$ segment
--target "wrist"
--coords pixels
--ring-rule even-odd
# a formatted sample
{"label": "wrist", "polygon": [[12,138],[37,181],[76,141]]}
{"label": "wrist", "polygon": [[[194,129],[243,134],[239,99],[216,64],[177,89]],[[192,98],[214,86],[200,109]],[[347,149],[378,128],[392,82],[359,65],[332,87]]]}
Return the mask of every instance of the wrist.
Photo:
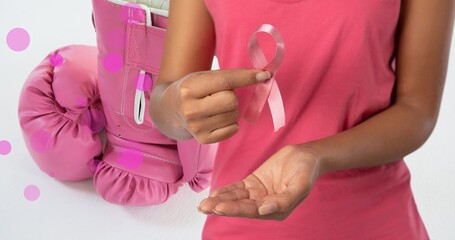
{"label": "wrist", "polygon": [[315,160],[318,168],[318,176],[320,176],[325,174],[331,171],[333,171],[330,167],[330,165],[327,156],[324,154],[322,149],[318,146],[316,142],[308,142],[299,145],[300,150],[306,155],[312,156],[310,157]]}
{"label": "wrist", "polygon": [[150,114],[152,119],[156,126],[163,134],[172,139],[179,140],[188,140],[193,138],[192,134],[188,132],[177,112],[177,106],[175,106],[175,101],[179,99],[169,88],[173,87],[172,84],[162,84],[156,86],[152,91],[150,99]]}

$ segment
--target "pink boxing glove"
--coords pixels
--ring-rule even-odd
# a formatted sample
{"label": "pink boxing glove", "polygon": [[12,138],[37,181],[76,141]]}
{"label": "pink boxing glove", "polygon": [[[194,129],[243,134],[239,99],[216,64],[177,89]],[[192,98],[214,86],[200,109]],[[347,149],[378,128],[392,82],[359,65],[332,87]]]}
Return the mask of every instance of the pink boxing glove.
{"label": "pink boxing glove", "polygon": [[148,110],[151,89],[159,70],[162,55],[167,24],[167,11],[140,4],[126,2],[119,0],[92,0],[94,21],[96,27],[98,50],[98,83],[107,123],[106,128],[107,143],[103,158],[98,167],[94,177],[95,189],[105,200],[116,204],[136,206],[158,204],[162,203],[175,193],[182,184],[188,183],[192,189],[198,192],[208,187],[212,171],[213,161],[216,151],[216,145],[202,145],[193,140],[180,142],[170,139],[162,134],[153,123]]}
{"label": "pink boxing glove", "polygon": [[96,81],[97,71],[97,51],[96,47],[72,45],[59,49],[50,54],[31,72],[24,85],[20,96],[18,114],[23,136],[27,147],[31,155],[41,170],[58,180],[65,181],[73,181],[82,180],[93,176],[97,162],[102,154],[103,142],[100,133],[104,129],[105,121]]}
{"label": "pink boxing glove", "polygon": [[187,182],[193,191],[198,192],[202,191],[210,185],[210,180],[212,175],[213,163],[217,150],[217,144],[209,144],[203,145],[198,143],[195,139],[185,141],[177,141],[177,146],[181,164],[183,168],[183,176],[180,182]]}

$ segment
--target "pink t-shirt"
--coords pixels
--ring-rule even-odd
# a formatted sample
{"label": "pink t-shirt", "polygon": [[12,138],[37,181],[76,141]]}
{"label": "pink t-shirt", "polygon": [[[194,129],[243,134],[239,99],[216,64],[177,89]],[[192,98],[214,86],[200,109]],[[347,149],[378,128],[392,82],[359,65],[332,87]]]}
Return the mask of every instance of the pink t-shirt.
{"label": "pink t-shirt", "polygon": [[[266,106],[256,124],[250,124],[243,119],[239,120],[240,130],[236,135],[220,143],[214,169],[212,189],[239,181],[251,173],[273,154],[286,145],[301,143],[329,136],[350,128],[388,107],[396,78],[394,66],[396,28],[399,16],[400,0],[204,0],[213,18],[216,30],[216,53],[221,69],[252,68],[247,49],[248,41],[251,35],[260,25],[267,23],[276,27],[283,37],[285,46],[285,57],[276,75],[277,82],[283,98],[286,120],[286,125],[277,132],[274,131],[270,110]],[[404,161],[400,160],[394,163],[377,167],[340,171],[327,174],[319,178],[310,194],[284,222],[222,217],[211,215],[207,218],[202,235],[203,239],[225,240],[248,239],[392,239],[429,239],[416,207],[410,185],[410,173]],[[275,43],[269,35],[259,34],[257,39],[269,60],[275,51]],[[240,103],[240,111],[244,110],[254,90],[254,86],[241,88],[236,90]]]}

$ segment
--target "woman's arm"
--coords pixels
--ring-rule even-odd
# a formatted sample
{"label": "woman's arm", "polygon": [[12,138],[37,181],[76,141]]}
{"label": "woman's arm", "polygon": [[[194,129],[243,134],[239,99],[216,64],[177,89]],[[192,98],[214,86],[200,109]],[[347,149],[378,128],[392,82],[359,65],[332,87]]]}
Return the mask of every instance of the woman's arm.
{"label": "woman's arm", "polygon": [[397,32],[397,78],[394,101],[391,107],[351,129],[330,137],[301,145],[310,148],[321,158],[322,172],[380,165],[398,160],[419,148],[429,137],[433,130],[437,121],[447,69],[453,28],[454,10],[454,0],[436,0],[432,1],[420,0],[403,0]]}
{"label": "woman's arm", "polygon": [[203,0],[172,0],[170,3],[168,28],[167,30],[163,57],[161,66],[157,81],[157,84],[167,85],[183,77],[188,74],[193,72],[210,70],[213,60],[215,45],[215,33],[212,18],[207,10]]}
{"label": "woman's arm", "polygon": [[317,178],[324,173],[332,171],[381,165],[402,159],[406,155],[419,148],[428,138],[433,130],[437,120],[446,74],[454,21],[454,0],[402,0],[402,4],[397,37],[397,80],[393,103],[389,108],[354,127],[341,133],[325,138],[302,144],[286,146],[268,159],[258,169],[241,181],[215,190],[200,203],[199,210],[206,214],[214,214],[226,216],[276,220],[285,220],[293,210],[310,192]]}
{"label": "woman's arm", "polygon": [[239,117],[238,100],[233,90],[236,88],[257,83],[270,78],[270,72],[250,69],[242,69],[210,71],[215,47],[215,34],[213,22],[203,0],[171,0],[168,29],[165,42],[164,54],[158,79],[152,91],[150,102],[150,114],[157,127],[166,135],[174,139],[185,140],[193,137],[201,143],[214,143],[230,137],[238,131],[237,121]]}
{"label": "woman's arm", "polygon": [[[168,28],[167,30],[162,61],[159,74],[151,95],[150,113],[155,123],[165,134],[171,137],[187,139],[192,137],[187,130],[180,126],[178,122],[173,122],[174,118],[166,116],[163,110],[167,110],[163,105],[167,104],[165,99],[162,99],[162,95],[169,85],[190,73],[199,71],[210,70],[214,55],[215,39],[214,27],[211,17],[206,8],[203,0],[172,0],[170,3]],[[174,101],[175,99],[166,99],[169,101]]]}

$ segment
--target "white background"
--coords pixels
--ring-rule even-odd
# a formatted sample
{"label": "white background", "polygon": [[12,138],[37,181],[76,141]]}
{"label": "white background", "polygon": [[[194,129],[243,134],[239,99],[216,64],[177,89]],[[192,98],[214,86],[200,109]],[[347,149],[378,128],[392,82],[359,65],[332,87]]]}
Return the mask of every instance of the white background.
{"label": "white background", "polygon": [[[89,239],[107,239],[111,240],[124,239],[199,239],[205,217],[196,211],[199,201],[207,195],[208,191],[197,194],[184,187],[166,203],[160,206],[132,208],[112,205],[104,201],[95,193],[91,181],[72,183],[64,183],[56,182],[38,169],[30,157],[23,142],[17,118],[17,103],[22,85],[29,72],[51,51],[62,46],[75,43],[93,45],[97,44],[91,21],[91,1],[24,0],[20,1],[3,1],[0,14],[0,140],[9,140],[13,146],[10,155],[0,155],[0,235],[0,239],[8,240]],[[453,123],[455,119],[455,84],[453,80],[455,72],[455,50],[452,51],[443,102],[438,124],[432,136],[423,147],[406,158],[412,174],[412,185],[418,207],[432,239],[455,239],[455,158],[455,128]],[[30,47],[22,52],[13,52],[6,45],[6,34],[14,27],[26,28],[31,37]],[[31,183],[41,188],[41,196],[37,201],[31,202],[26,200],[23,195],[24,188]]]}

